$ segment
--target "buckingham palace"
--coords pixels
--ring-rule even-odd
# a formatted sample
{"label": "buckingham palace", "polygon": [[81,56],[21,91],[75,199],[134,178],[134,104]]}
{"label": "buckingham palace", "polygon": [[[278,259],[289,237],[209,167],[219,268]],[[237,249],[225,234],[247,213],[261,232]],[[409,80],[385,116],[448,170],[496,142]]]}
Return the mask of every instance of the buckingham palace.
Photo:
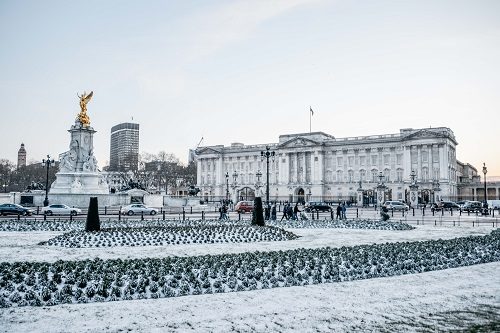
{"label": "buckingham palace", "polygon": [[[419,201],[425,203],[457,198],[457,181],[462,177],[463,165],[469,165],[456,160],[457,141],[452,130],[445,127],[416,129],[401,129],[399,133],[339,138],[322,132],[317,132],[280,135],[277,143],[247,145],[240,143],[233,143],[229,146],[220,145],[199,147],[195,152],[197,163],[197,185],[204,200],[220,200],[226,198],[234,201],[243,200],[251,200],[256,196],[265,197],[267,172],[269,172],[269,197],[271,201],[348,201],[363,205],[376,203],[375,188],[382,184],[385,188],[385,200],[408,200],[409,187],[414,181],[419,187]],[[266,157],[262,158],[262,152],[271,151],[268,166]]]}

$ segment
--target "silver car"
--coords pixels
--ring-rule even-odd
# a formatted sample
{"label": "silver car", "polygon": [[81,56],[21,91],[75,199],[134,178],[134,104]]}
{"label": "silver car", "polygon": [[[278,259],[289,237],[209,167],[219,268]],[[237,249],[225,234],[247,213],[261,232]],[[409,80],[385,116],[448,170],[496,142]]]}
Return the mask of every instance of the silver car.
{"label": "silver car", "polygon": [[409,206],[402,202],[398,201],[386,201],[383,206],[389,210],[403,210],[408,211],[409,207]]}
{"label": "silver car", "polygon": [[74,216],[82,213],[81,209],[73,207],[70,207],[66,205],[62,204],[52,204],[41,209],[41,213],[47,215],[72,215]]}
{"label": "silver car", "polygon": [[143,213],[144,214],[156,215],[158,213],[157,209],[148,207],[143,204],[130,204],[132,205],[125,206],[121,208],[121,214],[125,214],[130,215],[139,214]]}

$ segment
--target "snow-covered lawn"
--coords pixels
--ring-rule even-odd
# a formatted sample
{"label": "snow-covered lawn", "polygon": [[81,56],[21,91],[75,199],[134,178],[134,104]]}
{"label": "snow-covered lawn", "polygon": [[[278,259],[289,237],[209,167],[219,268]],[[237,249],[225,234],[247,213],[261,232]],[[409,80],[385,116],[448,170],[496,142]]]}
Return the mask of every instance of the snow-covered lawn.
{"label": "snow-covered lawn", "polygon": [[[262,331],[340,331],[367,330],[414,331],[430,325],[435,328],[462,328],[469,323],[461,317],[481,323],[481,313],[500,313],[500,262],[423,273],[336,283],[217,294],[187,296],[171,298],[53,306],[49,307],[25,307],[0,309],[0,330],[7,332],[50,331],[153,331]],[[401,242],[462,237],[490,234],[492,227],[438,227],[426,225],[403,231],[346,229],[287,229],[301,237],[291,241],[275,242],[161,245],[157,246],[94,248],[67,248],[37,244],[64,233],[60,232],[0,232],[0,262],[33,261],[80,260],[98,258],[104,259],[162,258],[174,256],[196,256],[201,255],[318,248]],[[484,321],[491,322],[491,316]],[[457,320],[450,321],[450,316]]]}

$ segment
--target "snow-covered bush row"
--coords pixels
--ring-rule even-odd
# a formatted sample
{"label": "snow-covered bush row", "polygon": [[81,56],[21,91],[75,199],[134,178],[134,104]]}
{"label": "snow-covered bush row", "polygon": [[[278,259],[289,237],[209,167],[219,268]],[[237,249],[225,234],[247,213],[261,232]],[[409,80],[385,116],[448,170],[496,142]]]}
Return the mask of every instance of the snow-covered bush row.
{"label": "snow-covered bush row", "polygon": [[396,221],[387,221],[363,219],[335,220],[328,219],[320,220],[298,220],[266,221],[266,225],[270,225],[278,227],[297,228],[337,228],[360,229],[394,230],[411,230],[416,228],[408,224]]}
{"label": "snow-covered bush row", "polygon": [[277,227],[258,227],[247,225],[207,225],[205,226],[176,226],[125,228],[104,228],[96,232],[87,232],[79,230],[74,230],[41,243],[38,245],[46,245],[68,247],[103,247],[126,246],[155,246],[175,244],[181,244],[202,243],[206,244],[213,243],[232,243],[266,241],[280,241],[291,240],[299,237],[294,234]]}
{"label": "snow-covered bush row", "polygon": [[0,263],[0,307],[33,305],[33,306],[140,299],[229,292],[346,281],[424,272],[496,261],[500,261],[500,231],[484,236],[474,236],[444,240],[378,244],[336,248],[305,249],[271,252],[261,252],[192,257],[176,257],[123,260],[119,259],[108,260],[58,261],[54,263],[34,262]]}
{"label": "snow-covered bush row", "polygon": [[[407,224],[394,221],[382,221],[363,219],[352,219],[350,220],[315,220],[285,221],[266,221],[266,225],[290,228],[339,228],[362,229],[393,230],[410,230],[415,228]],[[177,220],[133,220],[125,219],[121,221],[108,219],[101,221],[101,228],[138,227],[145,227],[186,226],[236,225],[249,225],[250,221],[241,221],[231,220],[227,221],[213,220],[187,220],[183,221]],[[41,220],[22,220],[11,219],[7,220],[0,220],[0,231],[60,231],[85,230],[85,221],[55,220],[50,220],[45,221]]]}

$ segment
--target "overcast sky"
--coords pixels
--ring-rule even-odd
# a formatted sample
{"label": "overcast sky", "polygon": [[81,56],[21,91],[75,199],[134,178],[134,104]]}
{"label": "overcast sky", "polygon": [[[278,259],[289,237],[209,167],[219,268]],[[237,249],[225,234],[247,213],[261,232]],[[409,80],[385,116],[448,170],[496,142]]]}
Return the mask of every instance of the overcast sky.
{"label": "overcast sky", "polygon": [[336,137],[397,133],[401,128],[450,127],[458,140],[457,155],[459,160],[473,164],[480,170],[485,161],[491,176],[500,176],[500,1],[438,1],[319,1],[297,0],[271,1],[14,1],[0,0],[0,157],[16,161],[20,143],[25,142],[29,160],[39,160],[48,154],[56,157],[69,148],[69,129],[79,111],[77,93],[93,90],[95,95],[87,107],[91,124],[97,132],[94,138],[95,153],[101,167],[109,163],[110,128],[118,123],[132,120],[140,124],[140,152],[156,153],[164,149],[186,162],[189,148],[194,148],[203,136],[202,145],[229,144],[233,142],[252,144],[277,142],[280,134],[309,132],[309,105],[313,108],[312,130],[325,132]]}

